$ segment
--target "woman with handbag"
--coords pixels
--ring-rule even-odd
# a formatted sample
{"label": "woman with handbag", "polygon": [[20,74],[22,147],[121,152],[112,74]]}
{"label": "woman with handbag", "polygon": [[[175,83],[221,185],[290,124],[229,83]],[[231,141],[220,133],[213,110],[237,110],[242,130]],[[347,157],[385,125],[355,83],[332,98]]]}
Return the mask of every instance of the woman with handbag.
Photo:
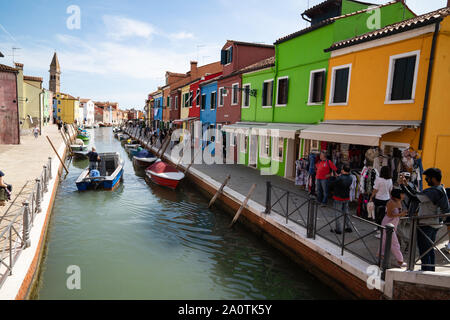
{"label": "woman with handbag", "polygon": [[[391,197],[391,192],[393,188],[393,184],[390,173],[389,167],[385,166],[381,167],[380,176],[376,178],[373,191],[369,202],[374,202],[375,208],[375,222],[380,226],[386,213],[386,205]],[[380,231],[376,235],[377,238],[380,238]]]}

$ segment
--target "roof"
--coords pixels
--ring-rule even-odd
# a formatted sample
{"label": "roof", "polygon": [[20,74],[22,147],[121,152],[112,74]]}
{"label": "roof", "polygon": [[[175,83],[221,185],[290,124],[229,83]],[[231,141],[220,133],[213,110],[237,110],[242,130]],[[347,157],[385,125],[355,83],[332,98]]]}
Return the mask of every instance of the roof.
{"label": "roof", "polygon": [[271,56],[273,57],[270,57],[260,61],[248,66],[243,68],[238,71],[241,73],[245,73],[254,71],[266,68],[275,66],[275,56]]}
{"label": "roof", "polygon": [[69,94],[63,93],[62,92],[60,93],[63,97],[60,98],[74,100],[78,100],[78,99],[74,97]]}
{"label": "roof", "polygon": [[58,71],[60,68],[59,62],[58,60],[57,53],[55,52],[52,60],[50,65],[51,67],[55,67]]}
{"label": "roof", "polygon": [[227,42],[232,42],[237,45],[251,46],[256,47],[273,48],[275,47],[272,45],[260,43],[244,42],[243,41],[227,40]]}
{"label": "roof", "polygon": [[372,7],[357,11],[347,14],[331,18],[326,19],[318,23],[307,28],[303,29],[279,39],[275,43],[275,45],[285,42],[292,39],[320,28],[327,25],[331,24],[338,20],[352,16],[371,11],[377,8],[380,8],[395,4],[403,0],[396,0],[380,5],[375,6],[377,7]]}
{"label": "roof", "polygon": [[81,104],[82,103],[86,103],[92,100],[90,99],[80,99]]}
{"label": "roof", "polygon": [[[340,5],[342,2],[342,0],[326,0],[304,11],[303,14],[311,18],[312,15],[316,14],[321,11],[322,11],[328,7],[335,5]],[[376,4],[358,1],[352,0],[349,1],[365,5],[376,5]]]}
{"label": "roof", "polygon": [[43,78],[41,77],[27,76],[25,75],[23,76],[24,80],[32,81],[36,81],[43,82]]}
{"label": "roof", "polygon": [[18,71],[18,69],[11,67],[6,65],[0,64],[0,72],[10,72],[17,73]]}
{"label": "roof", "polygon": [[324,50],[326,52],[332,51],[355,45],[361,43],[385,37],[410,30],[433,24],[441,20],[450,14],[450,7],[446,7],[435,11],[400,22],[393,24],[377,30],[366,33],[362,35],[335,43],[330,47]]}

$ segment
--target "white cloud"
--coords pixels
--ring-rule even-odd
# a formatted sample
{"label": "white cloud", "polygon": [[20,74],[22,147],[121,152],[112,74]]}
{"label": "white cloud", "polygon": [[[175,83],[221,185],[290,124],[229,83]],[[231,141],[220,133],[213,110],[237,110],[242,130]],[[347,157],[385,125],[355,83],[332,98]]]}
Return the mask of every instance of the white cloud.
{"label": "white cloud", "polygon": [[156,33],[155,27],[148,23],[140,21],[119,16],[104,15],[102,18],[105,25],[107,29],[107,36],[115,40],[123,40],[129,38],[135,37],[149,39]]}
{"label": "white cloud", "polygon": [[173,40],[180,40],[195,39],[195,37],[193,33],[188,33],[190,32],[181,31],[183,32],[173,33],[169,34],[168,37]]}

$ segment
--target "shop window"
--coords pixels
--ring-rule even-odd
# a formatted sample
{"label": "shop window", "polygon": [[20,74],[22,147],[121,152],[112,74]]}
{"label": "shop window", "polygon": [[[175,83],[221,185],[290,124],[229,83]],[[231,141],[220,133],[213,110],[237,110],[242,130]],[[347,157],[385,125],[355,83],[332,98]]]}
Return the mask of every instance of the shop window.
{"label": "shop window", "polygon": [[351,68],[351,64],[346,65],[333,68],[332,74],[331,87],[330,101],[330,105],[346,105],[348,102],[349,89],[350,81]]}
{"label": "shop window", "polygon": [[221,107],[224,105],[224,88],[222,87],[220,88],[219,89],[219,101],[218,106]]}
{"label": "shop window", "polygon": [[282,77],[278,79],[278,84],[277,89],[278,87],[277,94],[277,106],[286,106],[288,102],[289,77]]}
{"label": "shop window", "polygon": [[269,158],[270,154],[270,137],[266,135],[260,135],[260,157],[263,158]]}
{"label": "shop window", "polygon": [[284,152],[284,138],[280,137],[272,137],[272,143],[273,147],[272,152],[272,159],[279,162],[282,162],[284,157],[283,158]]}
{"label": "shop window", "polygon": [[243,86],[242,101],[242,107],[244,108],[248,108],[250,105],[250,91],[251,87],[250,84],[246,84]]}
{"label": "shop window", "polygon": [[243,153],[247,153],[248,141],[248,137],[244,134],[240,134],[240,152]]}
{"label": "shop window", "polygon": [[210,102],[211,106],[211,110],[215,110],[217,101],[217,94],[216,92],[212,92],[211,95],[211,100]]}
{"label": "shop window", "polygon": [[204,93],[201,97],[201,110],[205,110],[206,106],[206,96]]}
{"label": "shop window", "polygon": [[308,104],[312,105],[317,104],[322,104],[324,100],[324,90],[325,86],[326,70],[324,69],[320,69],[322,70],[317,70],[311,71],[310,77],[309,94],[309,99]]}
{"label": "shop window", "polygon": [[391,56],[390,61],[387,92],[386,99],[386,103],[410,103],[414,101],[417,76],[419,60],[420,60],[420,51],[417,51],[399,55]]}
{"label": "shop window", "polygon": [[239,84],[233,84],[232,87],[232,103],[230,104],[234,105],[238,104],[238,94]]}
{"label": "shop window", "polygon": [[274,81],[272,80],[266,80],[268,81],[264,81],[263,85],[262,96],[262,107],[272,107],[273,99],[273,85]]}

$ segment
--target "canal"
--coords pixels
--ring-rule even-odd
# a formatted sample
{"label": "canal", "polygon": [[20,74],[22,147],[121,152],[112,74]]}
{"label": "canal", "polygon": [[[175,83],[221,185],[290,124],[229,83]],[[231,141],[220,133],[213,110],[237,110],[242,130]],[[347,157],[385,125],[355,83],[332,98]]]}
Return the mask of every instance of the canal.
{"label": "canal", "polygon": [[[91,130],[92,139],[91,145],[95,145],[99,152],[118,151],[125,161],[124,182],[113,192],[100,191],[80,193],[76,190],[75,180],[84,168],[88,165],[87,161],[75,161],[70,164],[70,173],[60,185],[56,197],[49,229],[47,248],[41,271],[38,287],[34,295],[35,299],[286,299],[334,299],[339,298],[333,291],[269,245],[238,224],[231,231],[228,226],[232,218],[228,215],[216,209],[208,210],[208,200],[185,181],[177,191],[170,191],[146,182],[142,175],[133,168],[133,164],[119,142],[114,137],[110,127]],[[78,266],[81,271],[81,290],[68,290],[66,283],[69,276],[66,272],[69,266]]]}

